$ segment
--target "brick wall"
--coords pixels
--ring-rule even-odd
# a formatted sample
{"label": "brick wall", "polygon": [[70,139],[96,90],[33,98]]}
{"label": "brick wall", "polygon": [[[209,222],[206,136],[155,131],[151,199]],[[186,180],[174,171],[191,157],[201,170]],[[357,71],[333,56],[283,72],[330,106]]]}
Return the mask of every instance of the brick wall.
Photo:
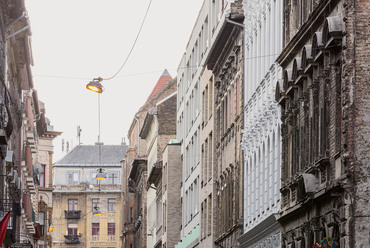
{"label": "brick wall", "polygon": [[[370,34],[370,17],[369,13],[370,7],[370,2],[362,0],[348,0],[346,10],[346,23],[345,21],[347,48],[345,51],[346,63],[344,67],[343,80],[346,84],[342,87],[343,97],[342,101],[343,109],[343,157],[343,163],[346,170],[348,170],[349,186],[354,182],[354,187],[348,189],[354,197],[353,199],[355,209],[353,227],[350,231],[350,239],[354,242],[345,243],[354,247],[366,247],[370,245],[369,230],[370,229],[368,203],[370,194],[368,177],[370,168],[370,158],[369,154],[370,140],[370,85],[369,81],[370,69],[370,42],[369,38]],[[348,226],[351,228],[352,223]]]}

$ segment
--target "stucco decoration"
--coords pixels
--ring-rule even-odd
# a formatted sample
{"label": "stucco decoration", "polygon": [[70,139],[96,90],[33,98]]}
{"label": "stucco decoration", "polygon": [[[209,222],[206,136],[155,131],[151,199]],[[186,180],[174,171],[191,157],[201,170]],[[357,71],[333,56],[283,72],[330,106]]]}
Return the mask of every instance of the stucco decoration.
{"label": "stucco decoration", "polygon": [[276,233],[268,237],[256,245],[252,247],[254,248],[276,248],[281,247],[280,244],[280,233]]}
{"label": "stucco decoration", "polygon": [[245,45],[249,46],[249,42],[253,42],[253,36],[256,35],[257,31],[258,25],[261,25],[262,19],[262,18],[266,18],[266,12],[271,9],[271,1],[273,0],[244,0],[243,3],[244,10],[245,16],[245,34],[247,38],[247,44]]}

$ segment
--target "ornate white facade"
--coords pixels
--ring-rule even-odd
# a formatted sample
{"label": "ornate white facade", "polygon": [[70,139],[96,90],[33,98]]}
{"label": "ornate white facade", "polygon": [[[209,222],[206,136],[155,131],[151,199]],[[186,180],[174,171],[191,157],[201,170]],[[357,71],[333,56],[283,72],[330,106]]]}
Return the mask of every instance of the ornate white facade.
{"label": "ornate white facade", "polygon": [[[280,110],[274,99],[275,83],[282,78],[281,68],[274,62],[282,49],[282,1],[274,0],[244,0],[243,4],[245,13],[245,49],[244,126],[242,144],[244,155],[244,234],[238,239],[242,247],[280,247],[280,242],[270,242],[273,235],[275,241],[280,238],[279,226],[273,216],[280,210],[280,195],[281,159]],[[260,234],[256,240],[256,233]],[[268,246],[261,245],[268,243]]]}

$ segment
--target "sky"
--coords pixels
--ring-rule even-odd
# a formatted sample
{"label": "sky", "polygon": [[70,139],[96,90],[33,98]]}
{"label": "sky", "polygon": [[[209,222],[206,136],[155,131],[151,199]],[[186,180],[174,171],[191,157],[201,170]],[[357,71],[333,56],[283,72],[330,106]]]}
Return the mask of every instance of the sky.
{"label": "sky", "polygon": [[[31,27],[32,51],[34,64],[32,68],[34,84],[40,100],[45,103],[46,114],[55,130],[64,133],[54,140],[54,163],[65,155],[67,140],[70,149],[78,144],[77,133],[77,125],[81,127],[80,143],[84,145],[93,145],[98,139],[99,128],[98,107],[98,94],[85,89],[86,84],[95,77],[109,78],[117,72],[127,57],[136,37],[150,1],[146,0],[127,1],[123,0],[25,0]],[[144,103],[164,70],[167,69],[174,78],[202,4],[204,0],[152,0],[148,14],[140,35],[127,62],[118,75],[111,80],[103,81],[104,91],[100,96],[100,127],[101,141],[107,145],[119,145],[124,139],[128,144],[127,133],[135,114]],[[62,140],[64,140],[64,152],[62,152]]]}

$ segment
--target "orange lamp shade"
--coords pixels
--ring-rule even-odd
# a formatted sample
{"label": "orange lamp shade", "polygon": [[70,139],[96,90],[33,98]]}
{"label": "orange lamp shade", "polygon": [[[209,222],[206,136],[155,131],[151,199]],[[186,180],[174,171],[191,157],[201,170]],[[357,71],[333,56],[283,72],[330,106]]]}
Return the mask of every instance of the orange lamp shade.
{"label": "orange lamp shade", "polygon": [[97,93],[102,93],[103,91],[103,87],[101,83],[97,81],[90,81],[86,86],[87,89]]}

